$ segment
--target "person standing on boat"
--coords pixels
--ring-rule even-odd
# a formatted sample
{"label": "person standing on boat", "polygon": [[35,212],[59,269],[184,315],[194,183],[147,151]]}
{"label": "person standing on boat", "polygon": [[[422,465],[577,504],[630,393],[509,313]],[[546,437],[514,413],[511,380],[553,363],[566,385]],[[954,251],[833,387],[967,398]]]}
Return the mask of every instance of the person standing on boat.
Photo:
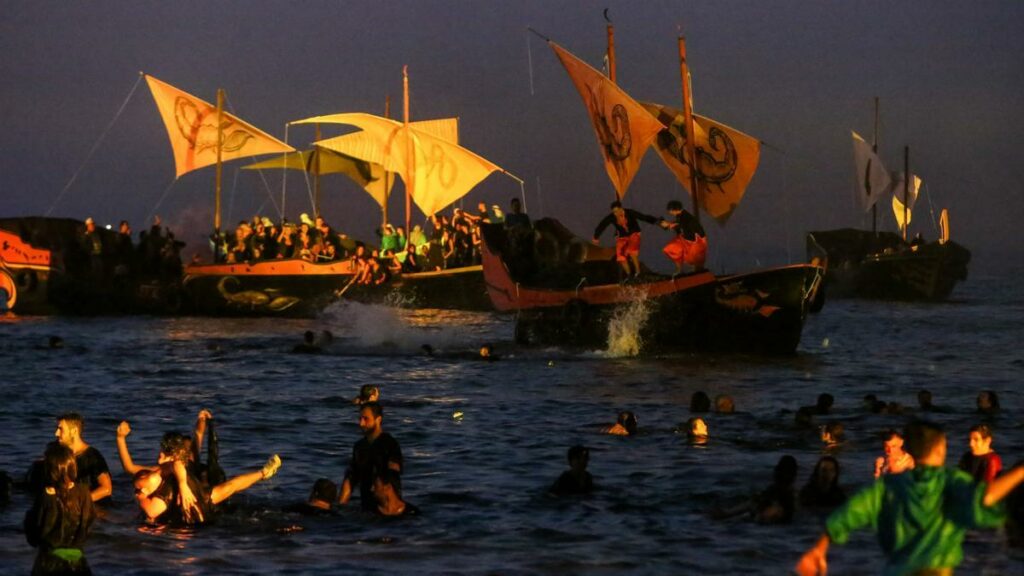
{"label": "person standing on boat", "polygon": [[616,259],[623,270],[627,278],[637,278],[640,274],[639,254],[641,241],[641,233],[639,221],[655,224],[662,222],[659,218],[641,213],[631,209],[623,208],[620,201],[614,201],[610,206],[611,213],[601,220],[595,229],[592,240],[593,244],[598,245],[600,236],[609,225],[613,225],[616,233]]}
{"label": "person standing on boat", "polygon": [[100,234],[96,228],[93,218],[87,217],[85,221],[85,229],[82,239],[83,246],[90,259],[92,277],[95,282],[103,281],[104,275],[103,246]]}
{"label": "person standing on boat", "polygon": [[676,199],[667,203],[666,211],[672,219],[662,221],[662,228],[674,230],[676,235],[674,239],[664,246],[663,251],[676,265],[676,274],[682,273],[684,264],[692,265],[695,271],[703,271],[707,250],[706,232],[694,215],[683,209],[682,203]]}

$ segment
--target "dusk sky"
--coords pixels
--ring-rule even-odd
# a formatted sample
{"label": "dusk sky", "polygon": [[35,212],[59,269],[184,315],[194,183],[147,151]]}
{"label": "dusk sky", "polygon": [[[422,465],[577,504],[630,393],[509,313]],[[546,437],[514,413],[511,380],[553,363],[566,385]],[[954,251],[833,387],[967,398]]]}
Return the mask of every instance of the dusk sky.
{"label": "dusk sky", "polygon": [[[0,18],[0,100],[4,112],[0,134],[0,217],[46,214],[115,223],[125,217],[139,230],[154,210],[187,242],[188,259],[212,226],[213,167],[187,174],[174,183],[174,161],[159,115],[139,70],[211,102],[223,87],[234,114],[282,139],[286,121],[339,112],[383,113],[386,95],[392,96],[392,117],[401,115],[402,65],[409,65],[413,120],[459,116],[461,144],[526,180],[529,214],[556,217],[587,238],[614,196],[582,101],[554,54],[541,39],[526,32],[532,27],[598,68],[605,48],[605,6],[615,25],[619,85],[636,99],[680,106],[680,83],[676,43],[680,29],[687,40],[696,111],[765,141],[760,166],[741,204],[725,228],[704,219],[710,235],[709,263],[714,270],[740,270],[803,260],[805,231],[871,224],[854,205],[851,129],[871,140],[874,96],[881,97],[880,155],[891,169],[902,168],[902,148],[909,145],[912,169],[927,187],[910,229],[935,238],[928,206],[950,208],[953,237],[973,251],[976,266],[1022,260],[1024,209],[1024,1],[668,1],[303,1],[4,1]],[[239,171],[243,160],[224,165],[224,220],[232,224],[257,212],[277,218],[282,173]],[[324,178],[324,214],[335,228],[365,239],[379,223],[379,210],[370,198],[342,175]],[[627,206],[660,215],[667,200],[685,194],[654,152],[649,151],[626,197]],[[468,207],[481,200],[505,207],[520,187],[507,177],[492,175],[465,198]],[[302,174],[291,172],[287,181],[289,220],[312,211]],[[668,262],[656,252],[666,234],[653,228],[646,236],[645,259],[663,269]],[[314,139],[311,126],[291,128],[288,143],[303,149]],[[90,153],[135,85],[135,92],[91,157]],[[880,211],[882,228],[895,229],[887,201]],[[390,208],[400,222],[400,202],[396,194]],[[58,196],[79,169],[78,177],[58,202]]]}

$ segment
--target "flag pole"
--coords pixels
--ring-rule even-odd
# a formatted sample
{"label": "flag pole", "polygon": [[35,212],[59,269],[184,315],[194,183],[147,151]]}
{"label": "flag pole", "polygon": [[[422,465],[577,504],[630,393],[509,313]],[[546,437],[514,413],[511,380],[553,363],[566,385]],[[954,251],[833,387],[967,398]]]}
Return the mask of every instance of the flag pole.
{"label": "flag pole", "polygon": [[405,133],[406,148],[405,193],[405,225],[406,233],[409,234],[411,218],[411,203],[413,183],[415,180],[415,158],[412,151],[412,145],[409,112],[409,87],[407,65],[403,67],[403,121]]}
{"label": "flag pole", "polygon": [[[877,155],[878,147],[879,117],[879,97],[874,97],[874,130],[872,147],[872,151]],[[872,233],[877,236],[877,202],[872,204]],[[871,186],[869,182],[867,186]]]}
{"label": "flag pole", "polygon": [[216,232],[219,232],[221,227],[221,203],[222,181],[222,146],[223,142],[222,119],[224,103],[224,90],[219,88],[217,91],[217,104],[216,108],[217,120],[217,134],[215,182],[215,201],[214,228]]}
{"label": "flag pole", "polygon": [[690,183],[692,195],[693,214],[699,226],[700,222],[699,199],[700,191],[700,182],[697,172],[698,161],[695,146],[695,135],[692,112],[692,96],[690,82],[690,77],[687,65],[685,39],[681,34],[678,39],[681,80],[685,130],[686,134],[685,154],[689,163]]}
{"label": "flag pole", "polygon": [[907,241],[909,224],[908,215],[908,199],[911,176],[909,166],[909,146],[905,146],[904,179],[903,210],[903,239],[905,243]]}
{"label": "flag pole", "polygon": [[[390,186],[390,172],[385,169],[384,174],[384,196],[382,206],[382,231],[388,220],[388,205]],[[391,99],[390,95],[386,95],[385,103],[384,116],[386,118],[390,118]],[[406,233],[408,237],[409,231],[407,228]]]}
{"label": "flag pole", "polygon": [[[321,201],[320,203],[321,192],[320,171],[321,167],[320,160],[320,152],[314,149],[314,163],[313,167],[314,171],[314,218],[321,217]],[[315,132],[315,141],[321,141],[321,132],[320,123],[314,124]]]}
{"label": "flag pole", "polygon": [[614,38],[614,28],[610,20],[606,26],[607,40],[608,75],[608,76],[612,83],[617,83],[616,78],[616,64]]}

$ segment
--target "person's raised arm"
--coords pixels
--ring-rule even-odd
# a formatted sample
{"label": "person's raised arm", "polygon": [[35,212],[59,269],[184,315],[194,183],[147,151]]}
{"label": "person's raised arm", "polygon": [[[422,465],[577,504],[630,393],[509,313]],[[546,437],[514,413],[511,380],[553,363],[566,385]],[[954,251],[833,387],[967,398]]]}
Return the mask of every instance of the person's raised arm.
{"label": "person's raised arm", "polygon": [[991,506],[999,502],[1017,487],[1024,479],[1024,466],[1018,465],[1012,469],[998,477],[988,484],[983,500],[984,506]]}
{"label": "person's raised arm", "polygon": [[144,466],[136,465],[133,461],[128,449],[126,439],[131,432],[130,424],[126,421],[122,421],[117,428],[116,435],[116,439],[120,461],[125,472],[133,476],[139,471],[145,469],[151,469]]}
{"label": "person's raised arm", "polygon": [[197,462],[201,461],[202,444],[205,436],[208,420],[213,418],[210,411],[206,409],[202,409],[198,414],[193,433],[192,451],[194,460]]}

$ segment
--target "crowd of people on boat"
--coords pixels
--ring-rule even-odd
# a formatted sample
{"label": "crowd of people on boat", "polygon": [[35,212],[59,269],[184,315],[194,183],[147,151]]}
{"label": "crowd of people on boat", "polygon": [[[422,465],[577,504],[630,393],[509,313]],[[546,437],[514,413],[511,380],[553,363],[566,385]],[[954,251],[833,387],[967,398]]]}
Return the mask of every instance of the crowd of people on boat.
{"label": "crowd of people on boat", "polygon": [[531,223],[518,198],[512,198],[507,214],[496,204],[490,207],[480,202],[475,213],[454,207],[450,217],[439,212],[428,219],[428,229],[416,223],[408,233],[404,227],[385,223],[375,231],[380,241],[374,245],[357,240],[335,229],[319,214],[314,218],[303,212],[297,225],[286,220],[276,223],[268,217],[257,215],[238,223],[232,234],[216,230],[209,239],[217,263],[236,263],[298,258],[311,263],[323,263],[350,260],[355,271],[354,282],[360,284],[382,284],[395,274],[452,269],[480,264],[481,224],[503,224],[513,237],[531,233]]}
{"label": "crowd of people on boat", "polygon": [[[797,571],[802,574],[824,573],[829,542],[843,543],[853,529],[877,525],[890,567],[937,570],[949,574],[962,555],[960,550],[967,528],[1001,525],[1005,514],[999,502],[1010,496],[1010,513],[1017,539],[1024,539],[1024,493],[1018,487],[1024,480],[1024,468],[1019,464],[1006,470],[994,447],[996,435],[990,419],[1001,411],[996,393],[984,390],[977,399],[979,421],[965,436],[967,448],[955,469],[945,469],[947,442],[943,429],[922,419],[940,411],[926,391],[920,392],[914,418],[904,430],[888,429],[881,436],[882,452],[872,466],[863,464],[859,477],[876,479],[860,491],[850,495],[842,485],[840,459],[849,437],[834,416],[832,395],[822,393],[815,404],[795,410],[797,428],[806,430],[818,418],[822,454],[803,486],[798,489],[799,465],[792,455],[783,455],[773,469],[771,483],[748,499],[711,508],[710,517],[720,519],[744,515],[761,524],[791,523],[800,508],[826,514],[825,533],[798,563]],[[20,485],[34,497],[23,524],[28,542],[38,549],[33,574],[89,574],[83,550],[92,525],[97,521],[96,508],[110,503],[114,484],[104,456],[84,440],[85,420],[75,412],[56,417],[55,441],[48,443],[41,459],[33,463]],[[115,430],[118,455],[124,473],[132,477],[135,500],[144,523],[185,526],[209,522],[228,498],[274,476],[283,465],[279,455],[271,455],[263,466],[229,478],[219,463],[219,441],[210,410],[200,409],[191,436],[170,430],[161,437],[156,462],[136,463],[128,448],[131,424],[123,420]],[[421,514],[418,507],[404,499],[402,484],[404,461],[399,441],[383,429],[384,411],[380,387],[365,384],[354,399],[361,436],[355,443],[340,485],[327,478],[317,478],[305,503],[288,505],[285,511],[324,516],[358,495],[361,510],[378,516],[399,517]],[[727,394],[712,399],[700,390],[692,395],[689,420],[677,430],[692,444],[712,448],[714,435],[708,420],[736,415],[735,402]],[[547,492],[556,497],[588,495],[601,487],[588,470],[590,449],[576,444],[567,450],[568,469],[557,478]],[[602,433],[626,437],[643,435],[636,414],[625,410]],[[0,471],[0,504],[9,502],[12,482],[10,476]],[[881,400],[868,396],[862,410],[878,414]],[[489,346],[479,352],[482,360],[495,360]],[[204,441],[207,445],[205,462],[202,458]]]}
{"label": "crowd of people on boat", "polygon": [[92,217],[87,217],[77,241],[70,245],[65,260],[69,273],[89,278],[94,283],[103,285],[112,280],[131,277],[144,277],[170,281],[180,278],[182,270],[180,252],[185,243],[176,239],[174,234],[169,228],[165,228],[159,216],[155,216],[149,228],[140,232],[137,245],[132,238],[133,231],[128,220],[120,220],[116,234],[98,228]]}

